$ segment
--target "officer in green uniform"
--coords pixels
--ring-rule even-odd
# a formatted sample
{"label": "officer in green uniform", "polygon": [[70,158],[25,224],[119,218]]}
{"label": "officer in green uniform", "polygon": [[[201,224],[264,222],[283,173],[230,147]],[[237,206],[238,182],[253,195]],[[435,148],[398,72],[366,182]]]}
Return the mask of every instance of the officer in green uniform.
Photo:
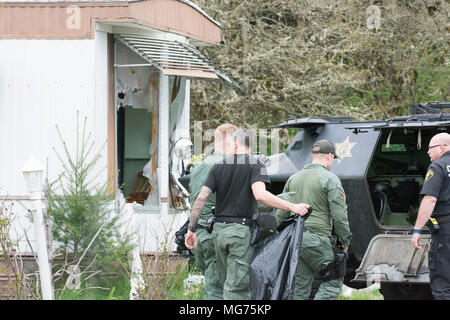
{"label": "officer in green uniform", "polygon": [[[196,248],[192,250],[194,255],[197,267],[203,274],[205,279],[205,300],[213,300],[222,299],[222,291],[216,266],[215,250],[212,235],[205,229],[207,220],[213,215],[212,208],[216,203],[216,194],[211,194],[207,200],[198,222],[198,227],[196,233],[198,244]],[[194,168],[190,175],[190,181],[189,185],[191,205],[193,206],[196,200],[212,166],[217,162],[223,159],[234,151],[234,144],[232,134],[238,128],[231,124],[222,124],[215,131],[215,148],[214,153],[199,164]]]}
{"label": "officer in green uniform", "polygon": [[[312,164],[306,165],[304,169],[291,176],[286,184],[283,192],[295,192],[293,202],[297,203],[304,202],[310,204],[313,210],[304,225],[305,229],[300,250],[294,290],[294,299],[309,299],[313,278],[327,267],[334,259],[334,254],[331,242],[332,228],[346,251],[351,239],[351,233],[349,227],[345,194],[340,181],[338,177],[330,171],[336,154],[334,146],[329,140],[320,140],[315,143],[312,149]],[[332,300],[338,298],[343,284],[343,277],[322,282],[315,296],[316,300]],[[288,217],[291,213],[279,212],[278,222]]]}
{"label": "officer in green uniform", "polygon": [[269,182],[264,165],[250,154],[253,138],[250,130],[240,129],[233,134],[235,141],[235,154],[215,164],[210,170],[207,178],[194,204],[187,234],[185,240],[186,248],[191,249],[197,247],[197,240],[198,220],[208,197],[212,192],[216,192],[216,221],[213,232],[213,238],[216,254],[216,266],[223,289],[223,300],[241,300],[250,298],[250,279],[249,274],[251,262],[253,258],[254,248],[250,242],[252,218],[257,209],[257,201],[272,207],[291,211],[297,214],[305,215],[308,211],[309,206],[305,204],[296,204],[279,198],[266,190],[265,182]]}

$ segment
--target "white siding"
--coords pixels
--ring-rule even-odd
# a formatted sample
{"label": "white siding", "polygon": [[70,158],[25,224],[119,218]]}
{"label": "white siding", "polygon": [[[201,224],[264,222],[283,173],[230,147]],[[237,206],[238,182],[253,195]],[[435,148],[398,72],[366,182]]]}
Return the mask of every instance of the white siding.
{"label": "white siding", "polygon": [[[97,150],[103,145],[107,137],[107,33],[97,31],[95,40],[0,40],[0,195],[19,196],[27,196],[27,192],[22,174],[20,170],[31,152],[45,165],[48,158],[49,178],[52,182],[63,169],[52,147],[65,159],[63,149],[55,127],[57,123],[72,155],[76,148],[76,110],[80,111],[80,131],[84,116],[87,116],[87,132],[92,132]],[[127,203],[126,208],[133,211],[132,228],[137,236],[141,251],[155,251],[161,248],[161,242],[168,242],[170,250],[176,250],[173,241],[174,234],[187,218],[186,213],[165,215],[143,209],[136,212],[133,205]],[[24,233],[24,229],[34,248],[34,228],[27,217],[27,210],[30,206],[29,201],[19,200],[20,204],[15,200],[13,211],[16,215],[14,228],[15,238],[19,240],[21,251],[30,251]],[[187,91],[184,111],[180,125],[181,134],[189,136],[189,95]],[[102,170],[107,164],[107,151],[105,147],[95,172]],[[104,169],[96,181],[102,183],[106,181],[107,173]]]}
{"label": "white siding", "polygon": [[[63,169],[53,149],[53,146],[65,160],[65,155],[55,127],[57,123],[72,155],[76,148],[76,109],[80,112],[80,131],[85,115],[87,119],[86,131],[92,133],[96,148],[91,154],[95,154],[107,139],[107,34],[97,31],[95,40],[0,40],[0,195],[17,196],[26,196],[27,192],[21,171],[21,167],[32,152],[45,166],[48,160],[48,176],[52,182]],[[26,201],[20,201],[22,205],[15,204],[18,221],[24,228],[29,230],[28,236],[34,245],[34,232],[25,216],[25,209],[31,205]],[[107,164],[106,147],[94,172],[102,170]],[[106,181],[106,169],[96,180],[102,182]],[[22,244],[26,243],[24,238]]]}
{"label": "white siding", "polygon": [[[106,35],[100,33],[96,40],[0,40],[0,190],[0,194],[19,195],[26,195],[24,180],[20,169],[31,152],[45,165],[48,158],[49,178],[53,180],[62,168],[52,148],[55,147],[62,156],[63,150],[54,125],[58,124],[70,151],[74,151],[76,147],[76,110],[80,110],[80,122],[87,116],[87,130],[93,134],[97,148],[101,147],[107,137],[106,74]],[[106,149],[99,165],[106,166]]]}

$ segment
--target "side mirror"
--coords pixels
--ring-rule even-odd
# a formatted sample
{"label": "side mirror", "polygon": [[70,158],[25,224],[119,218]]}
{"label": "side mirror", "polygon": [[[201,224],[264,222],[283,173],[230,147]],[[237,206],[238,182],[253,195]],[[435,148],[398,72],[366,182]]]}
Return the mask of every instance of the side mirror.
{"label": "side mirror", "polygon": [[193,145],[191,141],[189,139],[185,138],[179,138],[181,139],[177,140],[174,146],[174,153],[179,159],[184,160],[189,160],[193,154]]}

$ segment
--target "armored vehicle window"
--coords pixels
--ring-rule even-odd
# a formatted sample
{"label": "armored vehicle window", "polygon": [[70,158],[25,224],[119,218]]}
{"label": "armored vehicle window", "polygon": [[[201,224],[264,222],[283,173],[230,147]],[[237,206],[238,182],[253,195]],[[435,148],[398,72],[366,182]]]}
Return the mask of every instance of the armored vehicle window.
{"label": "armored vehicle window", "polygon": [[303,141],[296,141],[294,145],[292,147],[293,150],[298,150],[303,148]]}

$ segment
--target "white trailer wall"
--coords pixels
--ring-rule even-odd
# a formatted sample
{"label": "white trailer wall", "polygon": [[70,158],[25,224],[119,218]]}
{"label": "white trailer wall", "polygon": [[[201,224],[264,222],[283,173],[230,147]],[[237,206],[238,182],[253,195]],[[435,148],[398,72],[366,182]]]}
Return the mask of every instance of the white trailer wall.
{"label": "white trailer wall", "polygon": [[[21,169],[31,152],[46,166],[48,160],[48,178],[52,182],[63,169],[52,147],[65,159],[64,151],[55,127],[57,123],[71,153],[75,152],[77,135],[76,110],[80,111],[80,131],[84,117],[87,117],[86,132],[91,132],[95,141],[94,155],[107,139],[107,33],[97,32],[94,40],[0,40],[0,195],[6,195],[20,199],[26,198],[27,193]],[[19,222],[25,227],[30,223],[25,217],[25,208],[29,208],[29,201],[19,200],[24,206],[15,205],[15,212],[21,211]],[[107,161],[105,148],[94,172],[106,167]],[[96,181],[101,182],[106,181],[107,173],[105,169]],[[33,240],[33,228],[29,228],[28,236]]]}

